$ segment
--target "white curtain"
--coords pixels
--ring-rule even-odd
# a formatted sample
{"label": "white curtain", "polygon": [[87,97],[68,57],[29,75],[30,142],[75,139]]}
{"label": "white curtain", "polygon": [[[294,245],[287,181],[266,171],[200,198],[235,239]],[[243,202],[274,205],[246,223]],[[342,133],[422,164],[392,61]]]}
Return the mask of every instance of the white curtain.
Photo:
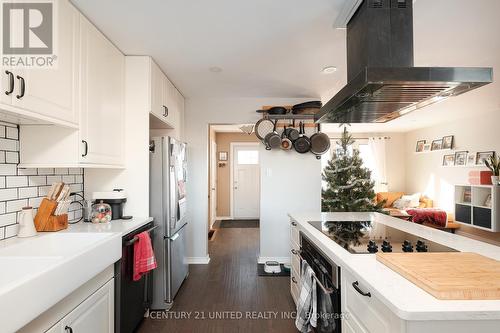
{"label": "white curtain", "polygon": [[386,175],[386,145],[387,139],[382,137],[373,137],[368,140],[369,147],[372,153],[373,158],[375,166],[374,174],[373,177],[375,181],[375,192],[388,192],[388,187]]}

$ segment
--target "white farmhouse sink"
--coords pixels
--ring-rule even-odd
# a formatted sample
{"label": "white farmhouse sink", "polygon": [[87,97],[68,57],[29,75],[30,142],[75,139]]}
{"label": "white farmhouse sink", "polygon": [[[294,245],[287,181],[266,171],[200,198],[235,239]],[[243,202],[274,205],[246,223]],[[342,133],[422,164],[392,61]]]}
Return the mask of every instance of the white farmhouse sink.
{"label": "white farmhouse sink", "polygon": [[48,234],[40,234],[37,236],[32,238],[18,239],[15,244],[9,244],[5,247],[0,247],[0,258],[5,257],[16,257],[21,256],[25,257],[30,256],[56,256],[67,255],[87,249],[97,242],[105,238],[109,238],[112,233],[52,233]]}
{"label": "white farmhouse sink", "polygon": [[[47,310],[86,282],[121,258],[121,233],[89,233],[44,233],[32,238],[13,238],[1,242],[0,247],[0,322],[2,327],[1,332],[14,332],[21,328],[39,315]],[[18,310],[22,305],[22,311]]]}
{"label": "white farmhouse sink", "polygon": [[19,256],[13,257],[0,257],[0,267],[2,267],[2,274],[0,274],[0,295],[5,291],[13,288],[15,284],[19,285],[26,281],[33,273],[33,271],[43,271],[53,266],[63,258],[55,256],[49,257],[38,256],[34,257]]}

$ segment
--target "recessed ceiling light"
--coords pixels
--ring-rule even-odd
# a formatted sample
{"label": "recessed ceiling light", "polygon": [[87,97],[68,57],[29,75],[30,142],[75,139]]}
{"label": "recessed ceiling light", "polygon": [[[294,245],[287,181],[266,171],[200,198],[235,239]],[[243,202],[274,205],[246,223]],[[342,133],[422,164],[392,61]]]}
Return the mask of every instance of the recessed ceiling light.
{"label": "recessed ceiling light", "polygon": [[337,71],[337,68],[334,66],[326,66],[328,67],[324,67],[322,71],[325,74],[329,74],[333,73]]}
{"label": "recessed ceiling light", "polygon": [[215,66],[211,67],[210,66],[209,70],[214,73],[218,73],[222,72],[222,68]]}

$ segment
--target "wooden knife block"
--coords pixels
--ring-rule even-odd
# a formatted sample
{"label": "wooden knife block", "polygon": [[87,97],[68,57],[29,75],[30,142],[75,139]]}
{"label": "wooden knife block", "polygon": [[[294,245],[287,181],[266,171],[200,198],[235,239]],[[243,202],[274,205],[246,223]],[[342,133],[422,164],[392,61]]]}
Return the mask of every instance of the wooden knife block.
{"label": "wooden knife block", "polygon": [[39,232],[52,232],[62,230],[68,228],[68,215],[66,214],[55,216],[54,213],[57,207],[58,202],[44,198],[41,203],[34,220],[36,230]]}

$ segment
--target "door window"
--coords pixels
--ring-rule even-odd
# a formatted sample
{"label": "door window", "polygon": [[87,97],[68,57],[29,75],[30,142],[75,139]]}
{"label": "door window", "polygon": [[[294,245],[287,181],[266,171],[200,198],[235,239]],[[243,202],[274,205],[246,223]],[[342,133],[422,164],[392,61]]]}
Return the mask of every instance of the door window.
{"label": "door window", "polygon": [[237,153],[237,164],[244,165],[255,165],[259,164],[259,154],[258,150],[238,150]]}

